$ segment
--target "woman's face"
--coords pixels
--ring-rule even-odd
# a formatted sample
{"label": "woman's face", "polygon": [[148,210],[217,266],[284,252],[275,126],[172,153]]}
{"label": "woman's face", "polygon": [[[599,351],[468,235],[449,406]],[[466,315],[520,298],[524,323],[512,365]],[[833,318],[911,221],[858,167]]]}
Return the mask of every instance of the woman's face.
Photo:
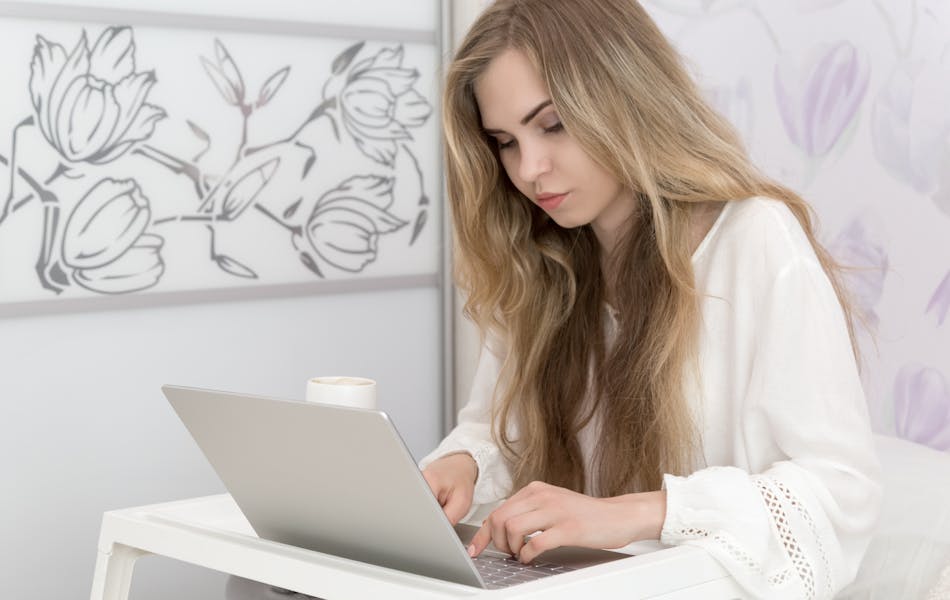
{"label": "woman's face", "polygon": [[526,55],[516,50],[507,50],[492,61],[476,82],[475,93],[484,131],[495,140],[503,167],[515,187],[530,200],[543,209],[562,227],[571,228],[590,223],[601,244],[610,247],[635,206],[632,192],[621,185],[608,171],[591,159],[577,142],[564,130],[541,77]]}

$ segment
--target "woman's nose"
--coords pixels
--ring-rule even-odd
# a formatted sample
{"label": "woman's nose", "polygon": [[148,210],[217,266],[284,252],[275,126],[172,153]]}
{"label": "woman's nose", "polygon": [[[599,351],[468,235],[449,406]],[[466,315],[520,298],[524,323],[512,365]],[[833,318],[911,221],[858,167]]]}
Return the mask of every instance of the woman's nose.
{"label": "woman's nose", "polygon": [[519,175],[522,180],[532,182],[536,180],[541,175],[551,170],[552,163],[550,154],[543,144],[533,143],[535,144],[523,143],[520,148],[521,150],[521,157],[519,168]]}

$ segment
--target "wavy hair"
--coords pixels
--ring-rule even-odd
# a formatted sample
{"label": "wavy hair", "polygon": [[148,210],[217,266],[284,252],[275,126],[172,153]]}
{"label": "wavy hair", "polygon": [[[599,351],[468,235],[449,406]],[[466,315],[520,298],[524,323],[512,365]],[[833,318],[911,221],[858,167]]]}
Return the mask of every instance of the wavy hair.
{"label": "wavy hair", "polygon": [[[583,492],[589,474],[601,496],[659,489],[663,473],[688,474],[699,440],[684,389],[696,372],[699,301],[691,265],[690,216],[699,203],[732,201],[759,195],[783,201],[797,217],[834,286],[851,325],[851,312],[832,259],[816,240],[810,208],[797,194],[762,175],[750,162],[733,128],[704,101],[671,45],[636,0],[496,0],[475,21],[447,70],[443,102],[447,188],[454,228],[457,284],[469,294],[465,309],[484,335],[496,334],[507,348],[492,410],[492,435],[510,462],[515,489],[537,479]],[[494,58],[509,48],[523,52],[538,70],[565,129],[591,157],[634,193],[638,209],[611,257],[604,257],[590,226],[562,229],[515,188],[500,165],[496,144],[482,129],[473,86]],[[577,435],[597,411],[601,425],[592,474],[585,473]],[[616,341],[605,340],[605,275],[601,258],[606,258],[619,319]]]}

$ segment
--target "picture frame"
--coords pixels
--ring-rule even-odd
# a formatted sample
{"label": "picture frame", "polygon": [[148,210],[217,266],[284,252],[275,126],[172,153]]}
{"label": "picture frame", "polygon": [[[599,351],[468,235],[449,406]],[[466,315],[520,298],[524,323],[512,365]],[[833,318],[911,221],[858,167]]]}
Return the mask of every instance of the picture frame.
{"label": "picture frame", "polygon": [[395,24],[374,22],[372,6],[290,1],[225,8],[218,2],[98,1],[69,6],[46,2],[0,2],[0,25],[8,58],[0,69],[8,82],[0,118],[0,316],[407,287],[444,285],[446,256],[436,103],[442,52],[440,2],[410,3]]}

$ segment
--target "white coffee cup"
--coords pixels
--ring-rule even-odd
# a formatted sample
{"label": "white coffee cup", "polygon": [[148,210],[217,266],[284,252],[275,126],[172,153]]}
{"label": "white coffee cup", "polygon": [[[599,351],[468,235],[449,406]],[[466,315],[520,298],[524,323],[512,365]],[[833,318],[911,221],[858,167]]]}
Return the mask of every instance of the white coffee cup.
{"label": "white coffee cup", "polygon": [[306,401],[340,405],[356,408],[369,409],[376,409],[376,382],[371,379],[358,377],[334,376],[313,377],[307,382],[306,391]]}

